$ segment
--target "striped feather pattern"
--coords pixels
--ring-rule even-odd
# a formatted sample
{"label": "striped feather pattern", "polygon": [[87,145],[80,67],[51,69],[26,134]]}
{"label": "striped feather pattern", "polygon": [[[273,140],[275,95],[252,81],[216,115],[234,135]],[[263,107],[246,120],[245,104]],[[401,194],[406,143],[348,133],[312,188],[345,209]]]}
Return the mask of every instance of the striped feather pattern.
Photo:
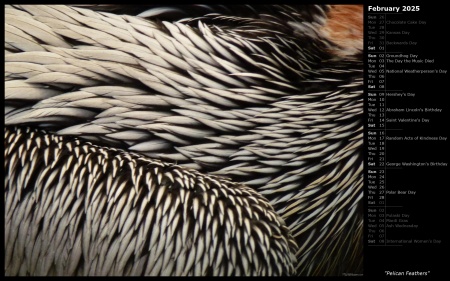
{"label": "striped feather pattern", "polygon": [[[208,15],[191,15],[180,7],[151,8],[140,15],[148,19],[118,13],[122,8],[112,5],[94,7],[99,11],[67,6],[5,6],[5,126],[36,126],[63,136],[76,136],[100,145],[124,149],[152,159],[158,159],[207,174],[226,177],[249,186],[265,197],[287,225],[297,244],[295,269],[299,275],[339,275],[344,272],[362,272],[362,154],[363,68],[359,55],[352,46],[349,52],[327,39],[331,33],[327,17],[329,6],[279,6],[239,9],[242,13],[226,13],[222,6]],[[250,248],[238,248],[240,255],[251,252],[257,244],[250,239]],[[167,14],[178,19],[162,22],[158,19]],[[233,257],[231,248],[218,248]]]}
{"label": "striped feather pattern", "polygon": [[219,275],[288,275],[294,272],[296,245],[284,222],[275,212],[267,200],[252,189],[238,183],[234,183],[219,177],[203,175],[197,172],[117,149],[102,147],[78,140],[30,129],[5,128],[5,207],[7,211],[5,215],[5,275],[107,275],[111,276],[134,275],[190,276]]}

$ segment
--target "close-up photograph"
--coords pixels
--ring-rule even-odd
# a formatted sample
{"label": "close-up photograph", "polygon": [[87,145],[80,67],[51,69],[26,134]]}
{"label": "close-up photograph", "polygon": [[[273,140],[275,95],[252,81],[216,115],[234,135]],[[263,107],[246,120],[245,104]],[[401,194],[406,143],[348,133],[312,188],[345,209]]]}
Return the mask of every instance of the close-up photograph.
{"label": "close-up photograph", "polygon": [[[384,38],[384,27],[372,33],[368,15],[379,25],[387,10],[368,9],[363,4],[253,5],[142,5],[81,4],[77,5],[5,5],[5,108],[4,265],[4,276],[364,276],[367,245],[389,243],[386,237],[394,235],[386,221],[393,200],[383,202],[386,165],[379,157],[385,157],[382,139],[391,123],[370,135],[376,135],[376,161],[372,162],[373,143],[364,138],[373,122],[384,122],[384,113],[393,115],[382,102],[389,96],[384,86],[373,90],[372,84],[391,79],[387,71],[371,72],[371,59],[376,58],[376,67],[382,67],[380,49],[371,53],[371,44]],[[371,177],[376,174],[376,201],[371,201],[373,188],[365,195],[367,166]],[[367,206],[378,220],[367,227]],[[371,97],[376,95],[376,103],[366,103],[367,86]],[[365,42],[365,25],[369,33],[376,41]]]}

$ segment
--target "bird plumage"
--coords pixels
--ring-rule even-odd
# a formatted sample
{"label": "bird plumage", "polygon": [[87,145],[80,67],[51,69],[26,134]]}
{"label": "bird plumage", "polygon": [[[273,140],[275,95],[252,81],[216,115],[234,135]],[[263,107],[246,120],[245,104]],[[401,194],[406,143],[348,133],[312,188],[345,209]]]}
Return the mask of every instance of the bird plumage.
{"label": "bird plumage", "polygon": [[279,217],[265,198],[249,187],[214,176],[209,176],[118,149],[102,147],[78,140],[72,140],[34,129],[6,128],[5,133],[5,200],[7,205],[5,219],[7,227],[5,233],[5,267],[7,275],[146,275],[279,275],[288,275],[294,272],[296,244],[284,222]]}
{"label": "bird plumage", "polygon": [[[357,36],[345,41],[345,35],[336,38],[328,13],[343,15],[333,7],[310,6],[298,7],[273,6],[263,13],[244,9],[242,16],[214,14],[168,22],[65,6],[6,6],[5,14],[5,126],[36,126],[62,136],[75,136],[97,144],[135,152],[147,159],[158,159],[202,172],[206,178],[215,175],[230,178],[251,187],[270,201],[270,205],[287,224],[297,244],[295,270],[302,275],[333,275],[345,272],[360,272],[362,264],[362,104],[362,67]],[[162,15],[165,11],[152,9],[142,16]],[[20,190],[17,181],[10,181],[10,190]],[[83,255],[95,250],[84,248]],[[157,260],[165,265],[168,260]],[[20,175],[19,182],[27,179]],[[17,269],[22,265],[12,263]],[[288,256],[292,246],[284,254]],[[225,246],[222,251],[232,250]]]}

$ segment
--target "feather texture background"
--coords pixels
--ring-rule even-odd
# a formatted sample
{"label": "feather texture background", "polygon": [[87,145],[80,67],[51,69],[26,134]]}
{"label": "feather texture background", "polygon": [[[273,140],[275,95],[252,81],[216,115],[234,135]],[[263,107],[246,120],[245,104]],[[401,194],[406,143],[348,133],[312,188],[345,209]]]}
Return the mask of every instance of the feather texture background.
{"label": "feather texture background", "polygon": [[[25,129],[10,129],[17,125],[41,128],[56,134],[54,146],[71,144],[74,136],[95,143],[89,146],[100,156],[113,149],[124,149],[138,154],[132,157],[155,163],[157,159],[203,173],[205,177],[225,177],[253,188],[252,196],[259,199],[265,211],[274,209],[279,219],[285,221],[291,233],[283,233],[284,256],[283,269],[268,267],[266,273],[288,274],[294,271],[288,264],[289,251],[294,251],[297,261],[293,266],[300,275],[331,275],[362,271],[362,61],[358,43],[362,40],[352,31],[349,41],[340,28],[338,40],[329,15],[360,18],[361,10],[345,6],[265,6],[257,8],[229,8],[241,11],[240,16],[223,14],[224,8],[154,8],[140,12],[144,18],[122,14],[128,11],[116,5],[87,7],[25,5],[5,7],[5,148],[15,144],[7,139],[21,139]],[[137,241],[144,244],[141,231],[152,231],[146,226],[139,229],[135,225],[135,232],[120,232],[108,242],[124,260],[101,261],[105,266],[97,270],[91,257],[87,264],[65,269],[49,258],[36,273],[124,274],[133,272],[163,274],[154,267],[165,268],[167,274],[181,273],[166,257],[157,258],[144,270],[145,257],[155,257],[149,252],[138,252]],[[22,140],[25,146],[19,153],[12,148],[5,150],[6,191],[5,200],[8,212],[30,221],[33,213],[49,204],[34,208],[27,204],[10,205],[23,195],[20,191],[28,169],[44,172],[49,163],[41,158],[56,154],[45,151]],[[6,254],[6,271],[12,274],[31,272],[33,262],[20,255],[14,259],[12,254],[29,250],[22,240],[9,248]],[[153,214],[166,224],[176,214],[184,215],[197,208],[191,199],[188,210],[170,215],[173,198],[161,190],[162,206],[155,201]],[[106,246],[89,247],[68,228],[59,228],[54,225],[55,237],[73,237],[72,245],[84,244],[82,251],[69,254],[87,258],[92,251],[110,251]],[[195,265],[190,274],[239,274],[227,266],[210,269],[199,259],[213,259],[196,248]],[[11,217],[6,226],[11,233],[5,241],[18,234],[29,235],[27,230],[16,230],[19,222]],[[20,171],[11,169],[25,151],[32,153],[27,159],[41,159],[28,165],[22,160]],[[161,233],[155,250],[159,253],[173,241],[186,243],[185,239],[166,240]],[[244,219],[236,209],[243,204],[232,203],[237,207],[228,206],[232,215],[222,215],[230,221]],[[130,183],[123,198],[137,198],[141,189]],[[185,14],[195,9],[194,17],[165,21],[158,20],[165,15],[177,18],[179,13]],[[104,197],[97,195],[98,202],[113,210],[114,203],[106,192]],[[118,247],[123,240],[135,243],[133,263],[128,260],[132,248]],[[79,156],[73,155],[65,160],[69,175],[77,171],[72,165]],[[89,212],[96,212],[96,220],[101,221],[98,206],[95,211],[86,208],[79,221],[85,221]],[[146,175],[155,182],[159,175],[142,168],[141,179]],[[224,180],[231,190],[248,190],[247,187]],[[88,194],[78,192],[71,195],[88,205]],[[237,248],[216,246],[230,258]],[[109,168],[101,167],[104,177],[118,169],[110,164]],[[95,173],[89,168],[90,178],[82,190],[89,190]],[[186,229],[171,227],[173,235],[185,235]],[[263,274],[244,266],[239,273]],[[125,223],[117,214],[108,216],[118,224]],[[36,241],[51,243],[38,233],[34,233]],[[66,190],[55,182],[51,192]],[[133,209],[135,213],[148,214],[151,206],[144,210]],[[246,257],[257,261],[260,256],[254,252]],[[64,178],[63,170],[55,170],[55,177]],[[49,225],[53,212],[42,220]],[[202,9],[213,9],[212,14],[201,14]],[[220,233],[228,233],[226,225],[221,224]],[[38,139],[46,138],[44,133],[34,132]],[[97,233],[110,229],[96,225]],[[56,218],[65,221],[62,209]],[[44,181],[33,188],[46,188]],[[182,174],[194,173],[177,167]],[[109,13],[85,8],[106,9]],[[275,231],[284,231],[280,222]],[[105,190],[98,187],[99,195]]]}

